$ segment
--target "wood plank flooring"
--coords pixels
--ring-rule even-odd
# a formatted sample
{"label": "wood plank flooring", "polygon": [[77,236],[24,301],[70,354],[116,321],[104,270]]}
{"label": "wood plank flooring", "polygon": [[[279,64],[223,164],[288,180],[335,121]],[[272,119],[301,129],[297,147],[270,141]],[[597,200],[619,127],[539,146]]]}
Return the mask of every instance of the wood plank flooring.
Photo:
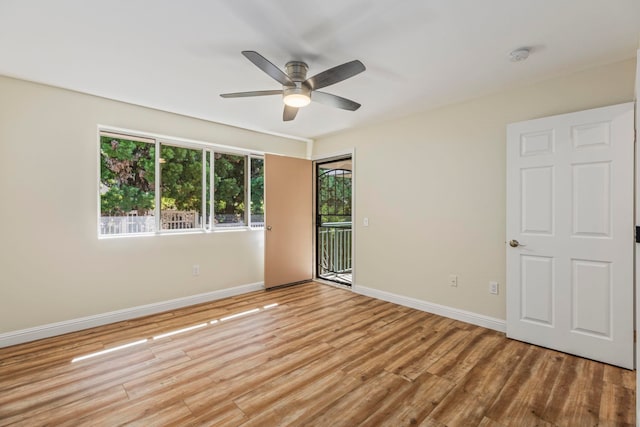
{"label": "wood plank flooring", "polygon": [[[352,293],[332,286],[310,283],[294,287],[254,293],[12,347],[0,349],[0,426],[166,426],[395,426],[635,426],[635,372],[506,339],[504,334]],[[73,358],[144,339],[145,343],[72,363]],[[207,322],[204,327],[158,339],[152,337]],[[229,319],[225,317],[256,309],[260,310]]]}

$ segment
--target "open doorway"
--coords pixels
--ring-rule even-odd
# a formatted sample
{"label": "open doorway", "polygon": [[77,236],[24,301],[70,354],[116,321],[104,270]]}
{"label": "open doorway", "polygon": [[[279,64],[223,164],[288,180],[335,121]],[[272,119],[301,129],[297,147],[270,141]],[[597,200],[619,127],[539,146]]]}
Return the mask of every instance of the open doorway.
{"label": "open doorway", "polygon": [[316,278],[332,281],[347,286],[352,286],[352,169],[352,159],[351,156],[316,162],[316,210]]}

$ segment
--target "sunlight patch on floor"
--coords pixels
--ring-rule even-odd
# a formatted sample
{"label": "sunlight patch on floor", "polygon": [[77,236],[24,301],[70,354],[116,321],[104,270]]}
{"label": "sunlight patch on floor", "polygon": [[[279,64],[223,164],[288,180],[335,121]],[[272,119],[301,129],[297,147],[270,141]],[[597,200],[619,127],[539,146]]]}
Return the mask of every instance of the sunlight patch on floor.
{"label": "sunlight patch on floor", "polygon": [[[261,308],[257,308],[237,313],[217,319],[191,326],[153,336],[153,341],[198,329],[211,325],[226,321],[273,308],[279,305],[276,303],[266,305]],[[138,345],[148,342],[150,339],[146,338],[141,340],[92,353],[74,358],[70,361],[73,363],[106,354]]]}

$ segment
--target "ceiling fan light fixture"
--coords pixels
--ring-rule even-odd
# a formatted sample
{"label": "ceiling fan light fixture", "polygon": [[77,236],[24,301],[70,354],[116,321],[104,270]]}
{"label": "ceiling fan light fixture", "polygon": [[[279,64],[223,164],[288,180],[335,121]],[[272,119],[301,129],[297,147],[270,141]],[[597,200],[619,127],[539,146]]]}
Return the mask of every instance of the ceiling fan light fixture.
{"label": "ceiling fan light fixture", "polygon": [[284,102],[287,106],[298,108],[306,106],[312,101],[307,95],[301,94],[291,94],[284,96]]}
{"label": "ceiling fan light fixture", "polygon": [[294,87],[285,87],[283,91],[283,100],[286,105],[292,107],[296,108],[300,108],[306,106],[311,102],[310,91],[309,89],[302,85]]}

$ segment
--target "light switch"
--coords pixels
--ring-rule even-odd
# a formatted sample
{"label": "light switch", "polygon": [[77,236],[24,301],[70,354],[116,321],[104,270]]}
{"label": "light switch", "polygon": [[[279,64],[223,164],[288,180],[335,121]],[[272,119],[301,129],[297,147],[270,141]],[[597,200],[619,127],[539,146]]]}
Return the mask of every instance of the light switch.
{"label": "light switch", "polygon": [[490,281],[492,282],[489,282],[489,293],[497,295],[499,292],[499,286],[498,282],[494,281]]}
{"label": "light switch", "polygon": [[368,227],[369,225],[369,221],[368,217],[364,217],[363,221],[363,225],[364,227]]}

